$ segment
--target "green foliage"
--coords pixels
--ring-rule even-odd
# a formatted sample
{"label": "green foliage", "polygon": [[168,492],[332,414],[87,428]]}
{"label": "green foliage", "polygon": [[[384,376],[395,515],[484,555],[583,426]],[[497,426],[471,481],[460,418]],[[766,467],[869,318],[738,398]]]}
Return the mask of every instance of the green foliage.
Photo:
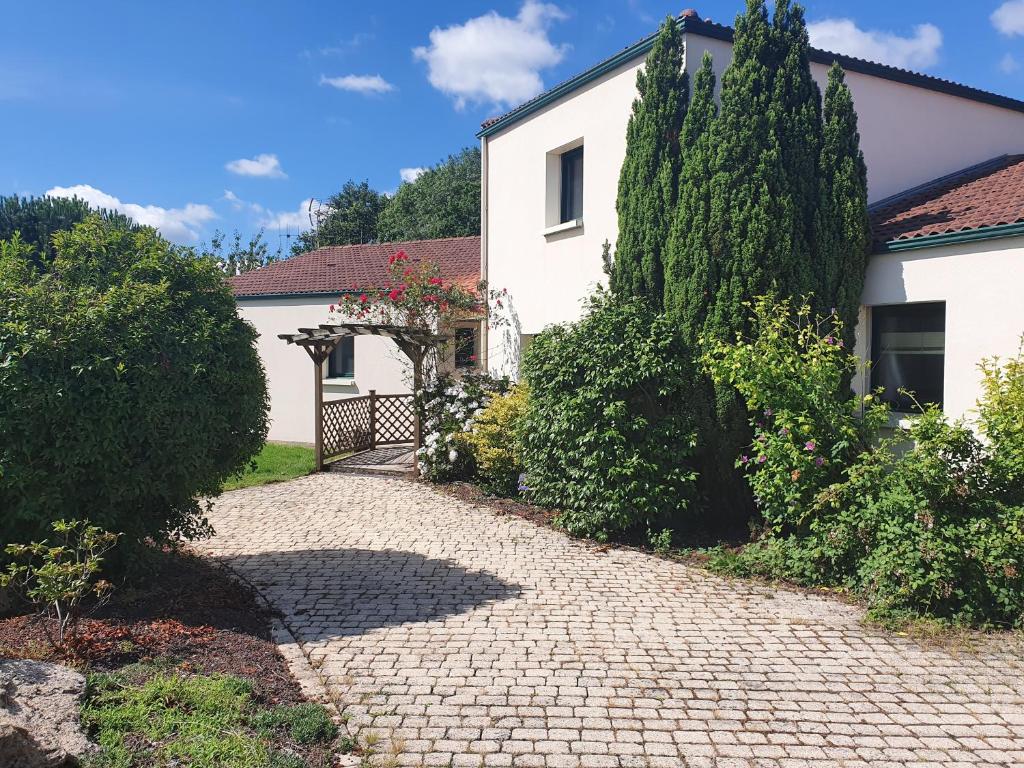
{"label": "green foliage", "polygon": [[402,183],[395,194],[387,203],[379,216],[377,237],[382,242],[469,236],[480,234],[481,154],[479,147],[463,148],[463,150],[424,172],[413,181]]}
{"label": "green foliage", "polygon": [[300,233],[292,246],[293,255],[326,246],[369,243],[377,239],[379,217],[387,203],[388,197],[372,189],[366,180],[359,183],[349,179],[340,191],[328,198],[325,209],[320,213],[317,228]]}
{"label": "green foliage", "polygon": [[210,245],[201,249],[202,256],[211,258],[219,262],[226,275],[236,275],[262,267],[281,259],[280,248],[273,254],[264,239],[264,232],[262,228],[258,233],[249,239],[248,243],[243,244],[241,233],[236,230],[225,251],[225,235],[218,230],[212,235]]}
{"label": "green foliage", "polygon": [[[26,198],[15,196],[0,196],[0,241],[12,240],[16,233],[20,233],[21,241],[35,250],[32,259],[40,268],[52,261],[53,253],[52,237],[56,232],[69,230],[86,219],[93,212],[85,201],[77,198],[30,197]],[[94,213],[112,225],[129,230],[140,229],[127,216],[115,211],[102,210]]]}
{"label": "green foliage", "polygon": [[467,445],[473,455],[477,478],[484,489],[490,493],[505,497],[517,496],[520,475],[523,469],[516,433],[520,420],[524,417],[528,404],[528,388],[526,384],[518,384],[506,394],[492,397],[482,411],[474,417],[471,431],[462,435],[461,441]]}
{"label": "green foliage", "polygon": [[746,402],[755,439],[749,450],[738,459],[737,465],[750,470],[749,479],[760,512],[773,534],[805,531],[807,510],[818,492],[840,479],[844,470],[865,450],[888,419],[887,408],[867,397],[868,407],[863,410],[861,398],[842,388],[858,367],[857,357],[847,351],[842,340],[842,323],[835,317],[815,318],[808,304],[793,309],[788,299],[778,302],[768,295],[747,303],[751,316],[751,337],[738,336],[731,344],[708,338],[701,361],[717,385],[735,388]]}
{"label": "green foliage", "polygon": [[0,435],[0,529],[9,540],[36,541],[67,509],[105,529],[123,533],[125,542],[199,536],[209,531],[199,499],[218,495],[223,482],[243,468],[262,446],[266,434],[268,404],[265,377],[255,346],[255,329],[238,318],[232,296],[217,265],[167,243],[152,230],[126,231],[93,218],[54,237],[54,259],[45,271],[34,268],[30,254],[17,239],[0,244]]}
{"label": "green foliage", "polygon": [[701,66],[694,77],[693,96],[682,127],[682,164],[679,179],[679,199],[665,252],[665,288],[664,307],[671,319],[679,326],[685,340],[694,348],[704,325],[709,299],[716,283],[709,236],[711,213],[711,175],[714,153],[711,129],[718,112],[715,96],[715,78],[711,53],[705,52]]}
{"label": "green foliage", "polygon": [[312,703],[260,712],[253,705],[251,683],[232,676],[189,676],[160,673],[141,683],[117,674],[90,675],[82,711],[82,723],[101,750],[98,756],[89,759],[89,768],[130,768],[137,765],[152,765],[161,768],[184,765],[194,768],[252,768],[305,766],[304,760],[284,752],[272,752],[269,746],[272,730],[286,730],[297,744],[330,744],[338,731],[323,708]]}
{"label": "green foliage", "polygon": [[936,407],[928,407],[910,421],[909,427],[886,439],[875,439],[888,417],[884,405],[870,405],[857,417],[858,399],[841,393],[855,362],[841,348],[841,325],[832,317],[825,329],[809,321],[811,310],[805,306],[793,314],[786,303],[777,306],[764,299],[755,303],[752,322],[756,338],[731,345],[714,344],[704,356],[718,382],[734,384],[754,409],[756,439],[749,456],[742,458],[767,523],[764,537],[737,554],[716,552],[712,564],[731,573],[754,573],[850,590],[866,598],[874,615],[886,617],[914,614],[976,624],[1024,625],[1024,493],[1019,460],[1024,430],[1021,413],[1024,391],[1021,355],[1002,366],[995,361],[983,362],[984,393],[977,407],[984,443],[964,421],[949,422]]}
{"label": "green foliage", "polygon": [[51,526],[58,540],[52,544],[48,541],[6,545],[5,552],[15,561],[9,564],[6,572],[0,574],[0,587],[11,587],[35,606],[42,615],[56,618],[58,625],[57,645],[62,646],[75,629],[84,600],[91,595],[100,600],[104,599],[113,587],[108,581],[98,579],[104,555],[117,544],[118,534],[107,532],[84,521],[57,520]]}
{"label": "green foliage", "polygon": [[674,327],[661,315],[654,313],[642,298],[620,299],[601,293],[593,297],[581,320],[573,324],[553,326],[537,336],[525,353],[524,374],[530,389],[529,407],[518,428],[529,498],[541,504],[561,509],[560,522],[570,533],[604,539],[624,533],[645,533],[684,521],[694,501],[694,473],[689,462],[695,442],[685,396],[692,382],[683,344]]}
{"label": "green foliage", "polygon": [[626,152],[620,172],[617,202],[618,226],[612,287],[619,296],[644,296],[657,307],[661,306],[664,287],[663,251],[671,227],[679,181],[680,159],[680,134],[689,99],[688,78],[683,69],[683,41],[676,19],[670,16],[664,22],[643,67],[637,74],[638,98],[634,100],[626,136]]}
{"label": "green foliage", "polygon": [[299,744],[307,745],[333,741],[339,731],[324,706],[313,703],[304,703],[296,705],[284,705],[256,714],[252,720],[253,726],[259,731],[269,732],[279,729],[287,730],[292,740]]}
{"label": "green foliage", "polygon": [[428,382],[416,395],[416,406],[419,412],[424,445],[418,451],[418,462],[421,476],[434,482],[443,482],[472,477],[474,470],[473,453],[462,438],[472,430],[474,421],[483,411],[495,394],[501,394],[507,389],[508,383],[485,375],[466,374],[459,376],[441,375]]}
{"label": "green foliage", "polygon": [[848,346],[853,344],[871,237],[867,206],[867,169],[859,143],[856,111],[842,68],[835,62],[829,70],[824,100],[824,122],[820,164],[818,208],[815,214],[814,234],[815,278],[816,312],[820,314],[834,311],[845,325],[844,339]]}
{"label": "green foliage", "polygon": [[225,491],[290,480],[310,474],[314,470],[315,458],[313,449],[303,445],[293,445],[267,442],[253,460],[240,474],[227,480],[222,486]]}

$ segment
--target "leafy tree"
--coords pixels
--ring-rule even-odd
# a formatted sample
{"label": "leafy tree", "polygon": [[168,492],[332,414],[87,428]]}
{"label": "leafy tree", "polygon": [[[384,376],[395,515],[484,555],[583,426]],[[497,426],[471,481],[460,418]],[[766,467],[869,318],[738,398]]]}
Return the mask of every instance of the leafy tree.
{"label": "leafy tree", "polygon": [[712,126],[718,111],[714,93],[715,81],[711,53],[705,52],[701,66],[694,77],[693,94],[682,128],[682,160],[679,181],[679,198],[666,249],[665,262],[665,310],[680,329],[687,342],[694,347],[703,328],[708,304],[715,285],[714,265],[712,261],[709,228],[711,216],[711,170],[713,166],[715,148],[712,142]]}
{"label": "leafy tree", "polygon": [[381,212],[378,224],[378,239],[383,242],[479,235],[480,231],[481,157],[479,148],[465,148],[422,174],[413,181],[403,183]]}
{"label": "leafy tree", "polygon": [[[53,257],[52,237],[57,232],[71,229],[74,225],[83,221],[93,211],[85,201],[78,198],[34,197],[0,196],[0,240],[10,240],[16,233],[20,233],[22,243],[32,247],[36,253],[32,260],[39,266],[49,263]],[[126,229],[138,229],[137,225],[128,217],[116,211],[101,210],[97,212],[102,219]]]}
{"label": "leafy tree", "polygon": [[387,196],[371,189],[367,181],[357,183],[351,180],[345,183],[341,191],[333,195],[328,200],[325,209],[319,216],[318,226],[313,230],[300,233],[292,248],[293,254],[302,253],[322,246],[370,243],[378,239],[378,219],[388,200]]}
{"label": "leafy tree", "polygon": [[863,286],[871,237],[867,208],[867,172],[863,154],[860,149],[856,115],[851,94],[845,82],[843,70],[836,62],[829,70],[824,102],[824,136],[821,149],[818,207],[815,220],[816,307],[819,315],[834,309],[844,326],[844,340],[851,349]]}
{"label": "leafy tree", "polygon": [[669,235],[676,201],[680,164],[680,136],[688,102],[688,78],[683,69],[683,41],[677,22],[673,17],[668,17],[661,28],[644,66],[637,74],[638,98],[634,100],[626,138],[626,152],[620,174],[617,200],[618,226],[612,286],[617,294],[646,297],[658,309],[663,302],[663,250]]}
{"label": "leafy tree", "polygon": [[0,527],[6,541],[39,541],[54,521],[72,515],[124,536],[124,543],[208,534],[202,499],[217,495],[224,481],[241,470],[262,447],[267,430],[268,398],[263,368],[255,346],[256,330],[237,316],[236,303],[217,264],[166,241],[148,226],[130,232],[94,216],[53,238],[53,261],[42,270],[34,265],[31,251],[18,237],[0,244],[0,391]]}
{"label": "leafy tree", "polygon": [[281,248],[272,253],[264,239],[264,232],[261,228],[257,234],[249,239],[248,243],[244,244],[240,233],[236,230],[228,247],[225,252],[225,235],[218,230],[212,235],[210,244],[202,250],[202,255],[213,259],[220,263],[222,270],[228,275],[236,275],[265,266],[281,259]]}

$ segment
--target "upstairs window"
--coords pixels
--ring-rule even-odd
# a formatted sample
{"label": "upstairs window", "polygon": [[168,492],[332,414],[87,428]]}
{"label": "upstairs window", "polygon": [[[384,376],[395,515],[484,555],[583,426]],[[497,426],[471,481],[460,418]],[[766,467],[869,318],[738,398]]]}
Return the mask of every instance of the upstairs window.
{"label": "upstairs window", "polygon": [[354,336],[348,336],[342,338],[328,358],[328,378],[354,378]]}
{"label": "upstairs window", "polygon": [[871,312],[871,383],[872,389],[883,387],[882,399],[889,403],[895,411],[910,412],[916,410],[913,399],[898,392],[901,388],[911,392],[920,405],[935,404],[941,407],[943,402],[945,327],[945,302],[934,302],[872,307]]}
{"label": "upstairs window", "polygon": [[581,146],[561,154],[560,207],[560,222],[564,223],[583,218],[583,147]]}

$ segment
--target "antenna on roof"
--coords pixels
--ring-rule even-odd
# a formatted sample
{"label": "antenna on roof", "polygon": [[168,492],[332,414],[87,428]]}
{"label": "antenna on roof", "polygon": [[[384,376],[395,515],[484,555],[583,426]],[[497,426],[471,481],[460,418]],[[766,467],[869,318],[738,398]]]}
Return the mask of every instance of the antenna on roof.
{"label": "antenna on roof", "polygon": [[314,244],[315,248],[320,248],[319,235],[319,231],[323,208],[325,207],[323,203],[315,198],[310,197],[307,207],[307,213],[311,228],[314,234]]}

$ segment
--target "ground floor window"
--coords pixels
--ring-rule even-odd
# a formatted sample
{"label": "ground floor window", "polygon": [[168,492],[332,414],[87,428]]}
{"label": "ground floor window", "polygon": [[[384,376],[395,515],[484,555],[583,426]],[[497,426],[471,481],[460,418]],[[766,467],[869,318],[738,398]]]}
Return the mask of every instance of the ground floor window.
{"label": "ground floor window", "polygon": [[945,302],[931,302],[875,307],[871,308],[871,389],[884,388],[883,397],[896,411],[907,412],[916,410],[910,397],[900,393],[900,389],[909,390],[921,405],[933,403],[941,407],[943,402],[945,334]]}
{"label": "ground floor window", "polygon": [[478,358],[478,332],[476,328],[470,327],[460,327],[455,329],[455,335],[454,339],[455,347],[455,365],[460,368],[465,367],[474,367]]}
{"label": "ground floor window", "polygon": [[343,337],[329,357],[328,370],[328,378],[350,378],[354,377],[354,336]]}

